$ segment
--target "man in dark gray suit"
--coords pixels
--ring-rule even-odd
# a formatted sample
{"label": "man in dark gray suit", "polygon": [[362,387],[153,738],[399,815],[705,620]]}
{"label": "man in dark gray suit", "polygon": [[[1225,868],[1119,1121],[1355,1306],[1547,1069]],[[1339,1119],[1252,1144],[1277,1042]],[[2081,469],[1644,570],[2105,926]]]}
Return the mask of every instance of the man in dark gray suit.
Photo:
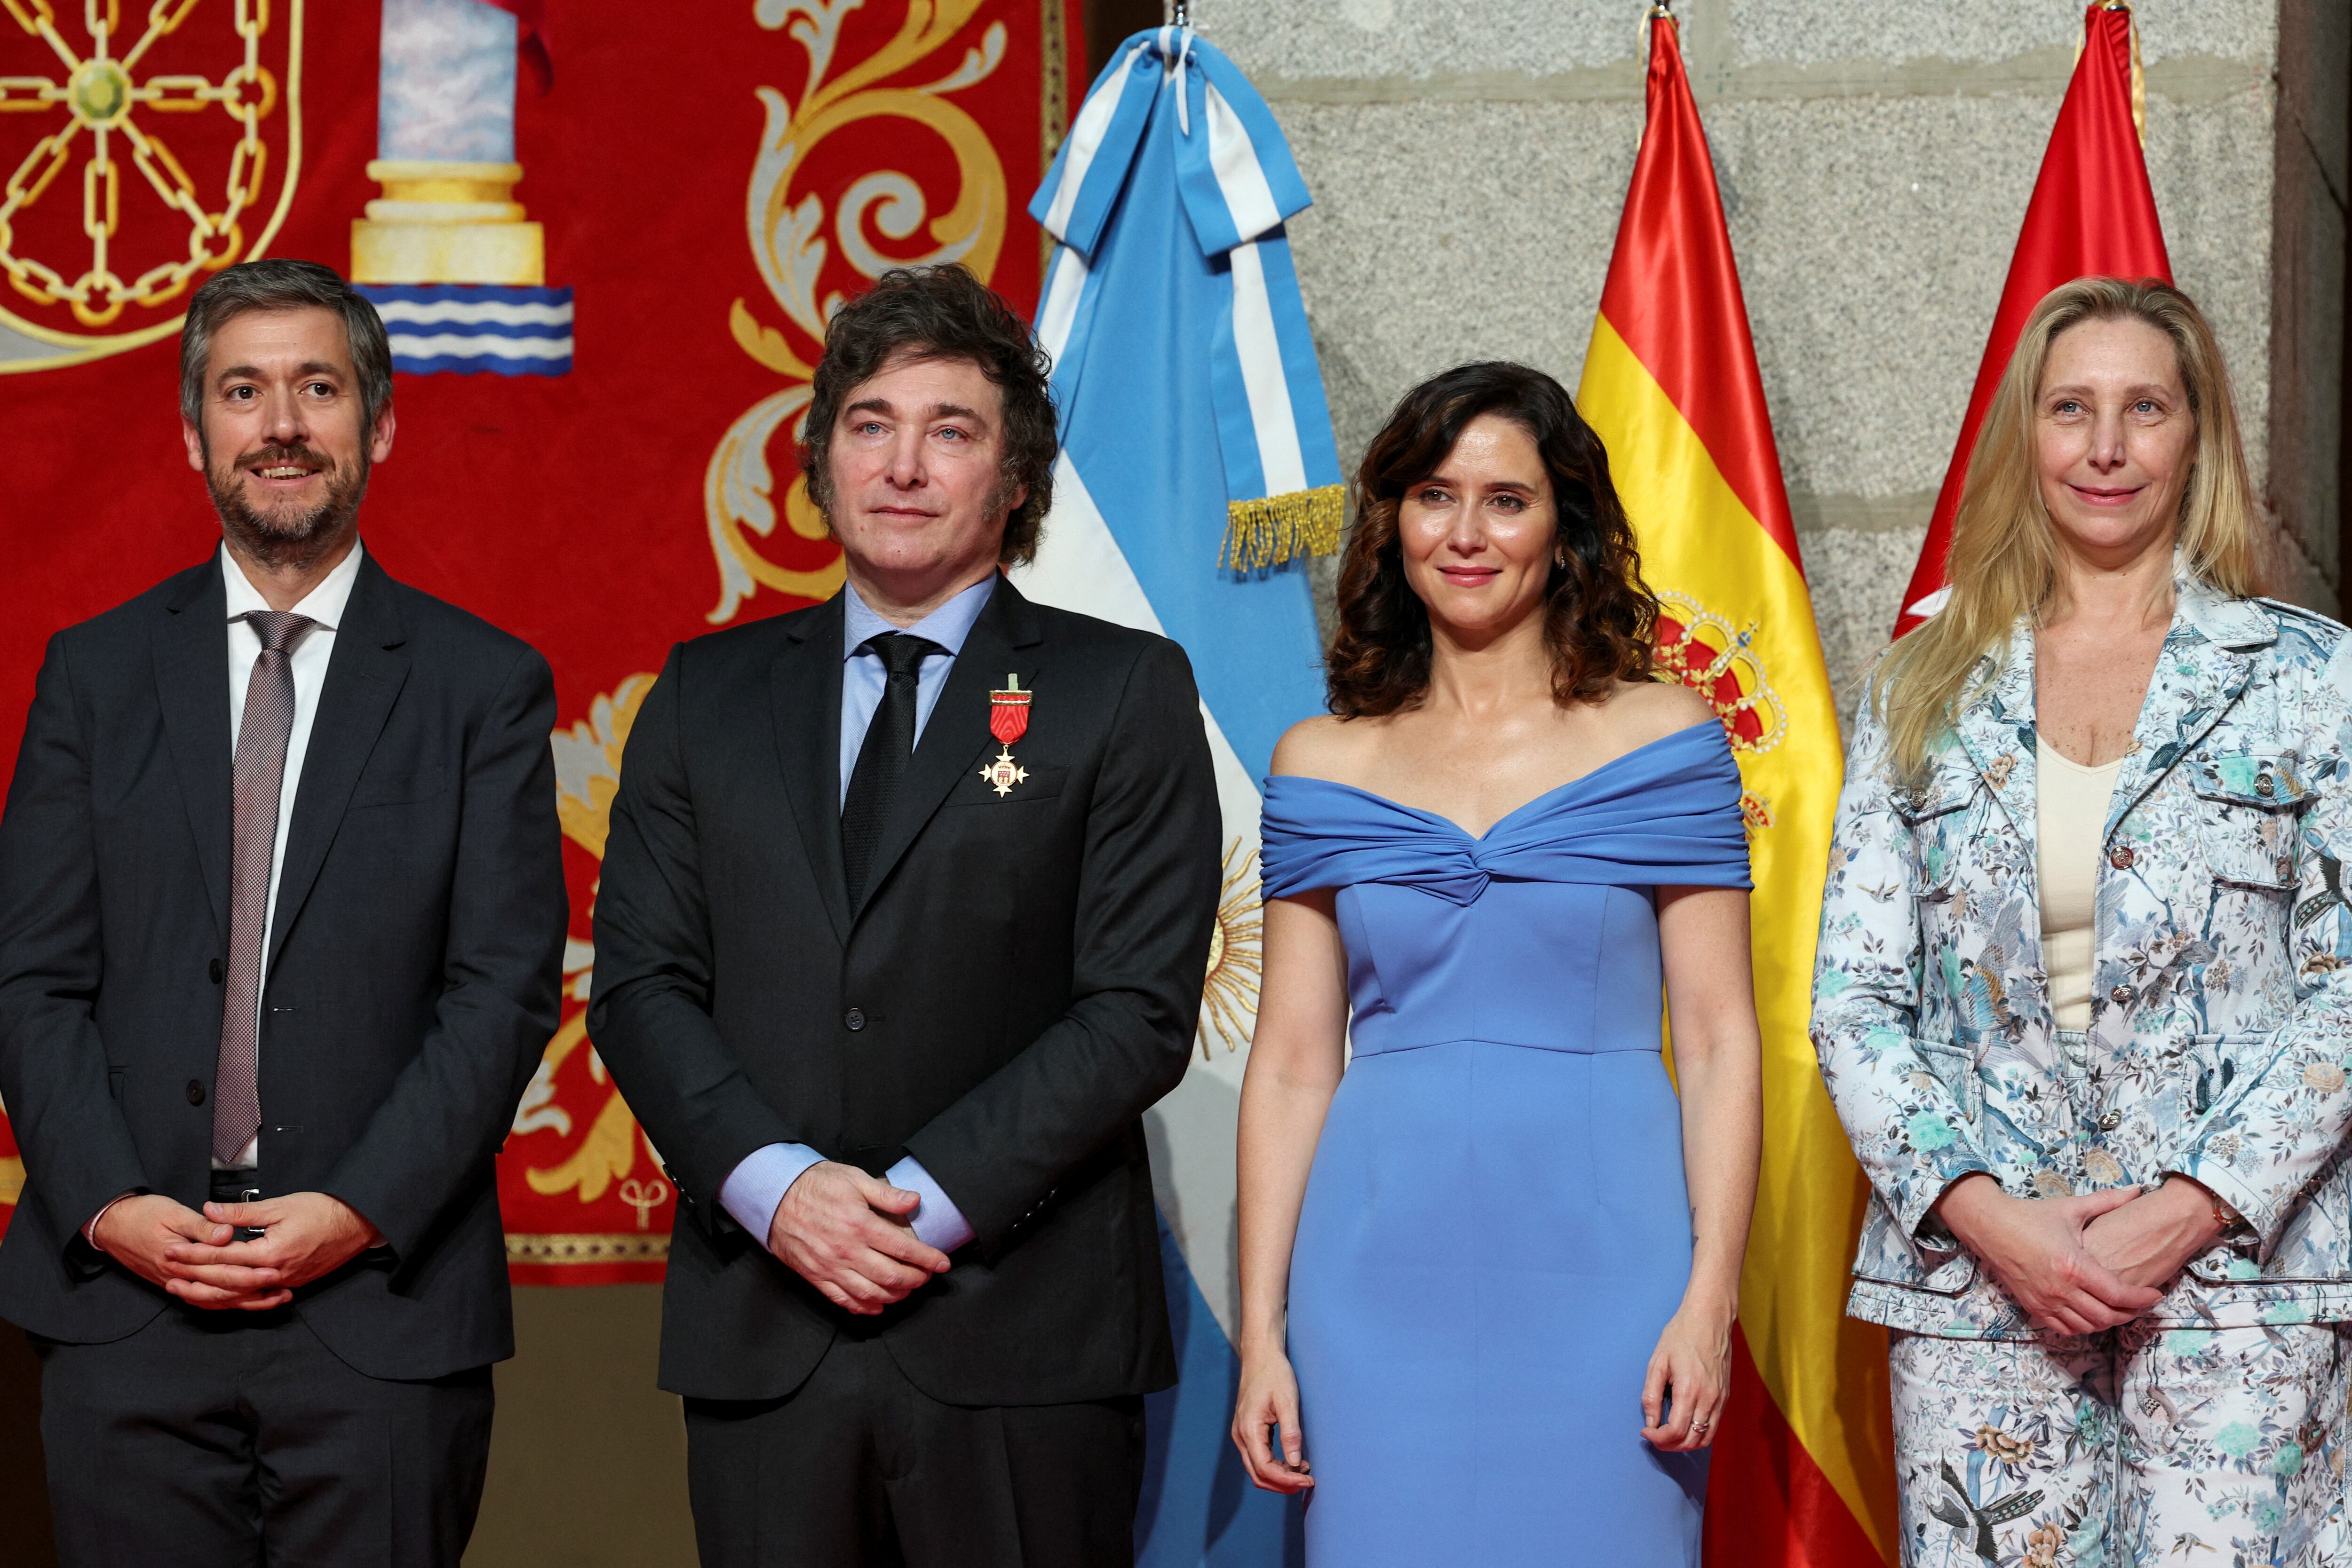
{"label": "man in dark gray suit", "polygon": [[666,1286],[661,1382],[686,1397],[689,1491],[707,1568],[1124,1568],[1146,1458],[1142,1396],[1176,1380],[1142,1113],[1181,1079],[1192,1046],[1219,885],[1219,809],[1199,699],[1185,653],[1169,640],[1027,601],[998,569],[1032,554],[1050,501],[1057,442],[1043,355],[1022,319],[958,266],[892,271],[833,318],[806,423],[810,490],[843,546],[847,586],[826,602],[677,646],[632,727],[603,867],[590,1032],[681,1194]]}
{"label": "man in dark gray suit", "polygon": [[68,1565],[376,1561],[457,1565],[472,1526],[487,1461],[493,1363],[513,1353],[493,1158],[557,1013],[565,903],[549,739],[555,711],[550,668],[525,643],[390,578],[359,546],[357,519],[370,469],[393,445],[389,344],[373,306],[323,266],[268,260],[227,268],[193,296],[182,343],[182,411],[189,463],[205,476],[225,535],[213,558],[49,643],[0,828],[0,1084],[24,1155],[27,1181],[0,1255],[0,1313],[28,1330],[43,1360],[43,1429],[60,1553]]}

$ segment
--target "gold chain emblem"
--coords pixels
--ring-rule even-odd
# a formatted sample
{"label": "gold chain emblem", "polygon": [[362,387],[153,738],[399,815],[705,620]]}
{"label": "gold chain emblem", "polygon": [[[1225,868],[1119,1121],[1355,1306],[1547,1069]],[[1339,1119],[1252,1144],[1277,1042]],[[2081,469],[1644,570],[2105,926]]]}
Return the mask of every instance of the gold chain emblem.
{"label": "gold chain emblem", "polygon": [[[172,69],[173,53],[194,54],[202,41],[187,25],[198,0],[154,0],[134,37],[121,37],[121,0],[83,0],[81,24],[69,39],[50,0],[0,0],[0,12],[56,60],[55,75],[0,75],[0,116],[26,115],[37,134],[23,155],[0,143],[0,166],[12,169],[0,191],[0,267],[17,293],[41,308],[28,315],[0,309],[0,320],[25,335],[73,349],[103,352],[130,348],[176,331],[180,320],[143,321],[111,334],[80,329],[115,327],[131,307],[160,307],[183,294],[196,275],[263,252],[287,214],[299,166],[299,63],[304,0],[238,0],[205,11],[223,17],[241,44],[241,59],[217,79]],[[81,209],[72,260],[62,250],[43,260],[26,229],[45,201],[70,200],[77,183]],[[222,168],[211,169],[192,146],[206,141],[205,122],[187,118],[186,156],[175,152],[162,129],[167,116],[197,117],[213,110],[236,122],[236,140]],[[247,231],[266,204],[272,165],[283,166],[275,200],[256,235]],[[275,126],[283,145],[273,153],[267,132]],[[285,73],[282,86],[265,57],[278,60]],[[66,173],[79,161],[79,182]]]}

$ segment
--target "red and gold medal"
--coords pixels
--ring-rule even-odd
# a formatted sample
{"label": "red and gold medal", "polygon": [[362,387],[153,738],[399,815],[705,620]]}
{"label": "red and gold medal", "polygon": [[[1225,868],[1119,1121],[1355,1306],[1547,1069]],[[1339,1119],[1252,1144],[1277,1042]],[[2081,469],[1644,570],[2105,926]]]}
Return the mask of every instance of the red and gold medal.
{"label": "red and gold medal", "polygon": [[993,787],[1001,799],[1006,797],[1015,784],[1025,781],[1027,772],[1014,761],[1009,747],[1025,735],[1029,721],[1032,694],[1021,688],[1017,674],[1010,674],[1007,688],[991,691],[990,730],[1003,746],[999,757],[983,766],[980,775]]}

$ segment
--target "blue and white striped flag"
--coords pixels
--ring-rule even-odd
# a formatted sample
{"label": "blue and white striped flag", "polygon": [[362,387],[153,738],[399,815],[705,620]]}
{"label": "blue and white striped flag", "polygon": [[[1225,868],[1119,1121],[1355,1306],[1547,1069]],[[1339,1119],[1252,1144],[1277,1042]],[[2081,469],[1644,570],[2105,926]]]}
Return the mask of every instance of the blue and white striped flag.
{"label": "blue and white striped flag", "polygon": [[1256,1007],[1258,789],[1282,730],[1324,706],[1312,598],[1299,557],[1335,549],[1344,512],[1338,460],[1320,376],[1283,224],[1310,200],[1278,127],[1259,94],[1222,53],[1187,28],[1161,27],[1127,38],[1090,92],[1030,210],[1056,241],[1035,324],[1050,356],[1062,437],[1053,509],[1036,561],[1013,576],[1032,598],[1169,634],[1187,648],[1199,681],[1223,810],[1228,873],[1193,1071],[1149,1117],[1182,1383],[1150,1403],[1151,1469],[1137,1529],[1143,1568],[1273,1568],[1298,1559],[1297,1508],[1250,1488],[1227,1436],[1237,1364],[1231,1343],[1239,1311],[1233,1266],[1235,1126],[1243,1064]]}
{"label": "blue and white striped flag", "polygon": [[394,371],[410,373],[488,371],[506,375],[562,375],[572,371],[573,350],[573,303],[572,288],[488,285],[360,285],[356,289],[374,304],[389,335]]}

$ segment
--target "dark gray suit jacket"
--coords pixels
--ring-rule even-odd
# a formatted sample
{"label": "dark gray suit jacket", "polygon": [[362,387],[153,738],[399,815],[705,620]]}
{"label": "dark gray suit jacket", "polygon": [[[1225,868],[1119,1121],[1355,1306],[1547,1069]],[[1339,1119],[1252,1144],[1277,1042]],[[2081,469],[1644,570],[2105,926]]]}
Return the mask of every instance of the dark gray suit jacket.
{"label": "dark gray suit jacket", "polygon": [[[296,1311],[346,1363],[373,1376],[417,1380],[511,1355],[511,1318],[492,1160],[557,1017],[566,904],[549,737],[556,716],[549,666],[524,643],[391,578],[365,559],[337,633],[286,839],[261,1019],[262,1178],[270,1192],[322,1191],[342,1198],[381,1228],[389,1244],[297,1292]],[[97,1343],[136,1333],[170,1298],[89,1249],[78,1229],[118,1193],[152,1189],[195,1207],[205,1201],[230,878],[232,777],[224,589],[217,557],[50,641],[0,827],[0,1080],[27,1179],[0,1254],[0,1315],[52,1340]]]}
{"label": "dark gray suit jacket", "polygon": [[[790,1393],[841,1333],[880,1335],[908,1378],[938,1400],[977,1406],[1065,1403],[1144,1393],[1175,1381],[1142,1113],[1181,1079],[1192,1046],[1220,878],[1220,816],[1208,746],[1188,660],[1172,641],[1030,602],[1000,582],[953,665],[876,850],[863,903],[848,904],[840,849],[839,769],[843,612],[839,600],[677,647],[632,727],[601,875],[590,1035],[662,1156],[681,1198],[664,1298],[663,1386],[695,1397],[761,1400]],[[878,1173],[912,1153],[976,1229],[951,1269],[877,1321],[842,1313],[725,1215],[718,1189],[745,1155],[782,1140]],[[1012,673],[1034,695],[1028,734],[1011,748],[1028,778],[1002,797],[980,773],[993,756],[989,695]]]}

